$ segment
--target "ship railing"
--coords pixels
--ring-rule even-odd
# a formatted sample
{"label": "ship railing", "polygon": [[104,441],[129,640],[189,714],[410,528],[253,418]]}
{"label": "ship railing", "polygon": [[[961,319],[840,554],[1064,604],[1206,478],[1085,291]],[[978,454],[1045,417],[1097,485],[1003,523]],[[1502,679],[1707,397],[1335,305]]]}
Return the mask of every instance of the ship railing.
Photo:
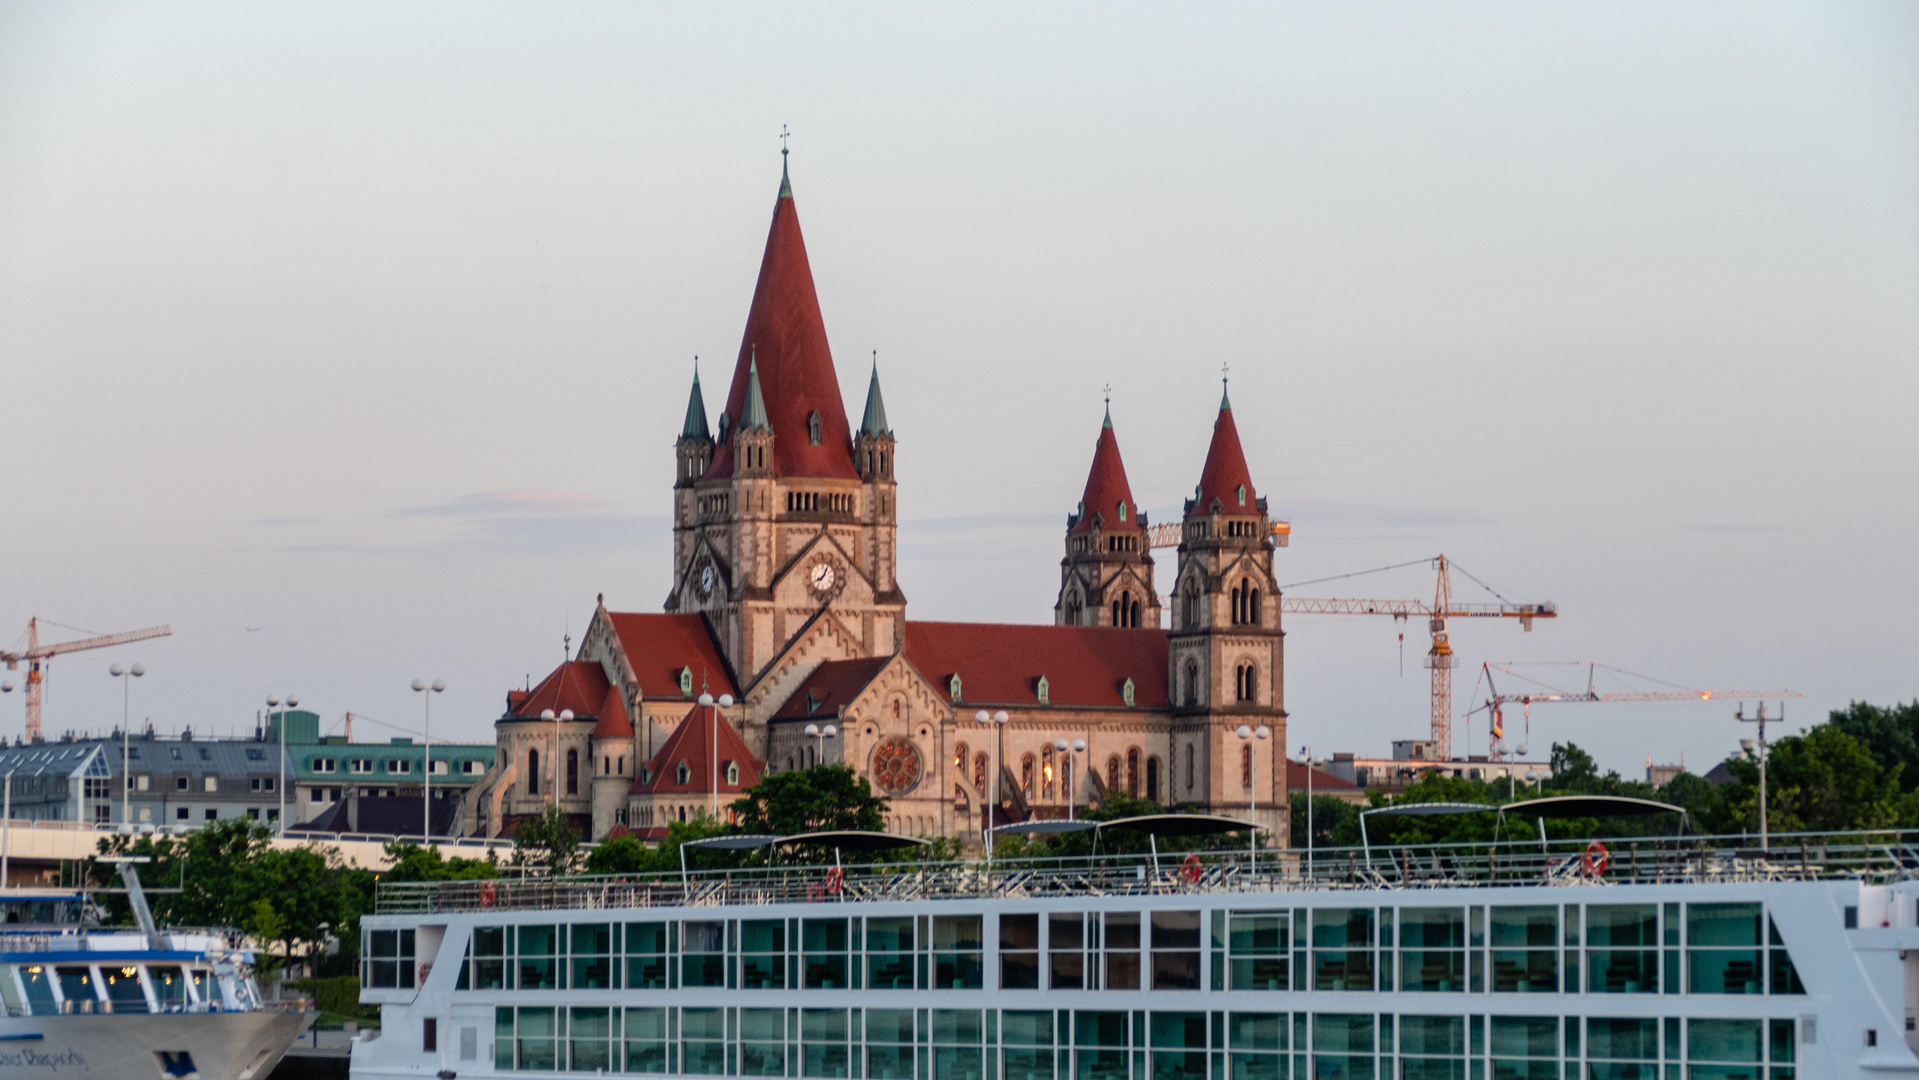
{"label": "ship railing", "polygon": [[724,907],[773,904],[966,900],[1013,897],[1132,896],[1316,890],[1419,890],[1496,887],[1804,881],[1846,879],[1882,882],[1919,878],[1919,829],[1773,834],[1763,848],[1756,837],[1684,835],[1505,839],[1304,849],[1212,849],[1062,856],[1000,856],[992,860],[876,862],[858,865],[766,864],[665,873],[550,877],[524,873],[494,880],[380,883],[376,910],[383,913],[505,910]]}

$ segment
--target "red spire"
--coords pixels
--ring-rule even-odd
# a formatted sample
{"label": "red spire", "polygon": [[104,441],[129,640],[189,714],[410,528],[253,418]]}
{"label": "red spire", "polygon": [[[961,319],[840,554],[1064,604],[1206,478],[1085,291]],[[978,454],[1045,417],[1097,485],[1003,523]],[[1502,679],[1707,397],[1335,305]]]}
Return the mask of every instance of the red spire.
{"label": "red spire", "polygon": [[1132,497],[1111,421],[1109,407],[1101,432],[1073,531],[1091,530],[1093,516],[1099,515],[1103,531],[1139,531],[1139,510]]}
{"label": "red spire", "polygon": [[[849,429],[793,198],[783,170],[782,182],[726,406],[725,441],[717,447],[706,476],[731,476],[734,466],[734,436],[746,407],[749,369],[755,360],[770,426],[776,435],[774,469],[780,476],[858,478],[851,455]],[[820,444],[813,446],[808,418],[817,411],[820,423]]]}
{"label": "red spire", "polygon": [[1214,498],[1218,497],[1224,513],[1257,513],[1257,499],[1237,433],[1229,400],[1223,395],[1220,410],[1198,488],[1195,512],[1201,514],[1209,513]]}

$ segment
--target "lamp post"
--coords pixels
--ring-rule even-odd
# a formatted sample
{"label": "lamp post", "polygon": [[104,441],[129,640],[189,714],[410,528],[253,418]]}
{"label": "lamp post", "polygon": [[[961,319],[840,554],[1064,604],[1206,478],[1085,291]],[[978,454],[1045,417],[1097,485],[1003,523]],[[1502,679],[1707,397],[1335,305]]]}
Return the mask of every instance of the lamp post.
{"label": "lamp post", "polygon": [[1309,882],[1312,874],[1313,826],[1313,770],[1312,751],[1310,746],[1303,746],[1302,750],[1306,769],[1307,816],[1306,853],[1306,875]]}
{"label": "lamp post", "polygon": [[1003,749],[1003,728],[1009,721],[1009,716],[1003,709],[991,714],[982,709],[977,711],[974,718],[976,722],[994,727],[996,735],[993,745],[992,801],[987,808],[985,842],[989,871],[993,850],[993,830],[1001,795],[1000,774],[1000,756]]}
{"label": "lamp post", "polygon": [[286,824],[285,819],[286,758],[287,756],[286,711],[298,705],[300,700],[295,696],[289,695],[284,699],[284,706],[279,698],[271,696],[267,699],[270,718],[275,707],[280,709],[277,724],[278,741],[280,750],[277,789],[278,800],[277,823],[279,832],[284,833]]}
{"label": "lamp post", "polygon": [[712,710],[716,704],[722,708],[731,706],[734,700],[730,694],[722,694],[716,699],[709,693],[702,693],[698,700],[699,704],[709,709],[709,721],[711,748],[709,757],[711,781],[710,788],[710,816],[714,822],[718,821],[717,803],[719,780],[717,749],[719,718]]}
{"label": "lamp post", "polygon": [[1075,756],[1085,753],[1087,746],[1086,739],[1076,739],[1069,744],[1065,738],[1059,738],[1054,743],[1055,750],[1065,756],[1067,776],[1062,777],[1063,785],[1067,791],[1069,803],[1069,820],[1074,819],[1076,810],[1076,786],[1079,774]]}
{"label": "lamp post", "polygon": [[570,722],[574,717],[573,711],[565,708],[556,714],[551,708],[541,712],[541,720],[555,723],[549,734],[549,764],[553,770],[553,779],[548,786],[552,805],[557,807],[557,788],[559,780],[559,767],[557,757],[557,734],[559,723]]}
{"label": "lamp post", "polygon": [[836,726],[830,723],[822,727],[816,724],[808,723],[804,729],[804,734],[816,738],[816,752],[815,765],[824,764],[824,755],[823,744],[825,740],[834,737],[838,732]]}
{"label": "lamp post", "polygon": [[431,843],[431,807],[430,798],[431,764],[430,706],[433,694],[443,692],[446,685],[443,680],[436,679],[430,683],[417,678],[411,682],[412,691],[424,693],[425,714],[424,721],[424,751],[423,796],[424,806],[423,829],[423,845]]}
{"label": "lamp post", "polygon": [[123,722],[122,805],[122,824],[131,823],[130,810],[130,679],[146,674],[143,663],[136,662],[126,668],[117,662],[110,666],[110,675],[120,678],[123,683]]}
{"label": "lamp post", "polygon": [[[1256,872],[1257,828],[1256,822],[1257,766],[1258,754],[1251,754],[1249,758],[1249,824],[1253,826],[1249,831],[1249,854],[1250,870]],[[1270,738],[1272,730],[1264,724],[1254,728],[1241,724],[1237,729],[1236,734],[1243,741],[1254,740],[1262,742]]]}
{"label": "lamp post", "polygon": [[1768,717],[1765,703],[1761,701],[1758,706],[1756,716],[1745,716],[1743,702],[1735,715],[1735,719],[1744,722],[1752,722],[1757,724],[1757,737],[1756,756],[1759,780],[1759,795],[1758,808],[1761,851],[1767,850],[1769,845],[1769,829],[1767,803],[1767,745],[1764,727],[1769,719],[1783,720],[1784,704],[1782,700],[1779,716],[1775,718]]}

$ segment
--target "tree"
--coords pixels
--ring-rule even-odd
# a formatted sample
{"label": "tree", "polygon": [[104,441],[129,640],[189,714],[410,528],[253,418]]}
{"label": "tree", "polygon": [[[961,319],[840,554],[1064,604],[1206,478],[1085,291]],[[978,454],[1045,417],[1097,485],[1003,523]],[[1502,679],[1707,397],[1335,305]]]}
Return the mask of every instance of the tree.
{"label": "tree", "polygon": [[1903,765],[1899,778],[1901,791],[1911,792],[1919,788],[1919,699],[1909,703],[1883,707],[1855,701],[1842,710],[1832,710],[1828,724],[1862,743],[1872,757],[1884,767]]}
{"label": "tree", "polygon": [[544,815],[521,820],[514,834],[515,848],[513,859],[515,865],[543,870],[551,875],[558,876],[570,872],[579,858],[579,834],[569,818],[556,806],[549,806]]}
{"label": "tree", "polygon": [[[725,824],[703,813],[688,822],[669,822],[666,834],[655,847],[649,847],[637,837],[629,834],[604,840],[586,856],[584,872],[596,874],[638,874],[678,872],[680,868],[680,847],[685,842],[724,834],[729,831]],[[737,854],[694,849],[689,851],[688,868],[698,869],[710,866],[715,859],[739,862]]]}
{"label": "tree", "polygon": [[384,880],[395,882],[413,882],[486,879],[498,877],[499,865],[490,857],[485,859],[445,858],[437,847],[424,847],[410,842],[392,841],[385,845],[384,852],[392,865],[383,876]]}
{"label": "tree", "polygon": [[[1834,724],[1822,724],[1801,735],[1788,736],[1770,745],[1767,760],[1768,829],[1778,832],[1828,831],[1890,827],[1914,820],[1919,797],[1901,790],[1902,764],[1882,765],[1864,743]],[[1727,761],[1735,780],[1724,789],[1727,827],[1757,830],[1758,763],[1742,757]]]}
{"label": "tree", "polygon": [[874,794],[868,782],[842,763],[768,774],[732,804],[740,832],[785,836],[827,830],[883,831],[887,800]]}

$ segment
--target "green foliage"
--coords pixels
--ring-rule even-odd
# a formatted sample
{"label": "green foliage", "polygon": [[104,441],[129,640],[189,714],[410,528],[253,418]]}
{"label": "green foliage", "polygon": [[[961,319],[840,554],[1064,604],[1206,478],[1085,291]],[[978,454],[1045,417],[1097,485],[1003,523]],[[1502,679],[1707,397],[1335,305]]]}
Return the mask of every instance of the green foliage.
{"label": "green foliage", "polygon": [[769,774],[732,804],[740,832],[785,836],[827,830],[883,831],[887,801],[873,793],[869,783],[844,764],[834,764]]}
{"label": "green foliage", "polygon": [[[681,868],[680,848],[685,842],[724,834],[730,831],[725,824],[703,814],[688,822],[671,822],[667,827],[667,834],[655,847],[649,847],[637,837],[628,835],[603,841],[587,855],[583,869],[588,874],[641,874],[678,872]],[[696,849],[688,849],[687,869],[702,869],[717,865],[732,865],[739,860],[733,853]]]}
{"label": "green foliage", "polygon": [[379,1021],[378,1007],[361,1007],[359,1000],[359,979],[354,974],[327,978],[301,980],[296,985],[299,992],[312,995],[321,1015],[315,1026],[322,1027],[336,1027],[344,1020]]}
{"label": "green foliage", "polygon": [[[1336,797],[1315,794],[1311,801],[1311,846],[1318,848],[1337,846],[1358,846],[1361,842],[1358,817],[1361,808]],[[1307,847],[1308,825],[1307,796],[1303,788],[1290,792],[1289,803],[1291,825],[1290,846]]]}
{"label": "green foliage", "polygon": [[1919,699],[1909,703],[1882,707],[1854,701],[1847,708],[1830,712],[1829,725],[1862,743],[1872,758],[1884,768],[1900,765],[1899,784],[1903,792],[1919,791]]}
{"label": "green foliage", "polygon": [[[1903,763],[1881,764],[1864,743],[1834,724],[1823,724],[1802,735],[1788,736],[1771,744],[1767,757],[1767,824],[1773,832],[1829,831],[1891,827],[1919,822],[1919,795],[1900,790]],[[1717,825],[1726,830],[1758,829],[1758,770],[1756,762],[1738,757],[1727,763],[1735,779],[1723,789],[1724,817]]]}
{"label": "green foliage", "polygon": [[485,859],[445,858],[437,847],[425,847],[410,842],[392,841],[385,844],[384,853],[393,864],[382,876],[383,880],[394,882],[409,882],[488,879],[499,876],[499,865],[490,857]]}
{"label": "green foliage", "polygon": [[514,834],[515,847],[512,864],[557,876],[570,872],[579,860],[579,833],[569,818],[556,806],[549,806],[543,816],[521,820]]}

